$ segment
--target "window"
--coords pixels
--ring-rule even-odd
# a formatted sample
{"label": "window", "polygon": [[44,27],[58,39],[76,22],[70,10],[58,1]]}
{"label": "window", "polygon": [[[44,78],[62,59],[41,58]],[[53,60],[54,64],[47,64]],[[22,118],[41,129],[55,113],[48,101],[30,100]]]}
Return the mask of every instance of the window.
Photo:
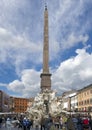
{"label": "window", "polygon": [[86,96],[86,92],[85,91],[84,96]]}
{"label": "window", "polygon": [[89,91],[87,91],[87,95],[89,95]]}
{"label": "window", "polygon": [[83,106],[83,102],[82,100],[82,104]]}
{"label": "window", "polygon": [[79,107],[81,104],[81,102],[79,102]]}
{"label": "window", "polygon": [[90,91],[90,94],[92,94],[92,88]]}
{"label": "window", "polygon": [[90,100],[90,104],[92,104],[92,97]]}
{"label": "window", "polygon": [[84,102],[85,106],[86,104],[86,99]]}
{"label": "window", "polygon": [[87,99],[87,104],[89,104],[89,99]]}

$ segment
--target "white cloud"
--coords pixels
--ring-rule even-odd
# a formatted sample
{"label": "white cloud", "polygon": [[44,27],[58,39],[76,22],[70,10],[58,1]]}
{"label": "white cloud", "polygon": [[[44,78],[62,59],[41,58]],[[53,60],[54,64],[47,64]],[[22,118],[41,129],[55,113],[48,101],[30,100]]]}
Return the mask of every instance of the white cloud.
{"label": "white cloud", "polygon": [[18,81],[20,80],[16,80],[12,82],[8,85],[7,89],[8,88],[10,91],[11,89],[14,93],[16,91],[18,93],[23,93],[24,88],[25,88],[22,82]]}
{"label": "white cloud", "polygon": [[[25,36],[14,35],[13,33],[9,31],[4,28],[0,28],[0,44],[1,42],[0,47],[0,63],[6,63],[7,65],[7,59],[9,59],[10,63],[14,65],[16,69],[16,73],[19,74],[22,67],[25,66],[25,62],[30,61],[33,63],[38,64],[43,60],[41,59],[42,53],[42,45],[39,41],[36,45],[36,43],[33,43],[27,39],[26,38]],[[37,45],[38,43],[38,47]]]}
{"label": "white cloud", "polygon": [[75,57],[71,57],[71,58],[61,63],[57,70],[53,73],[53,81],[52,79],[53,84],[53,88],[56,88],[58,91],[58,93],[60,89],[61,91],[62,92],[64,88],[64,90],[75,89],[79,89],[86,86],[87,85],[92,83],[92,72],[91,74],[92,68],[92,61],[91,63],[92,54],[87,53],[85,50],[86,49],[77,49],[76,51],[77,55]]}
{"label": "white cloud", "polygon": [[62,41],[63,45],[62,46],[63,49],[70,48],[79,43],[81,43],[85,45],[86,42],[88,41],[89,37],[88,35],[82,36],[84,35],[79,35],[79,36],[75,34],[71,33],[68,37],[68,38],[64,40],[66,41]]}
{"label": "white cloud", "polygon": [[25,85],[26,87],[26,84],[29,86],[33,85],[34,86],[33,89],[37,89],[35,88],[37,84],[37,88],[39,83],[40,77],[40,73],[34,70],[30,69],[28,70],[24,70],[22,73],[22,78],[21,79],[22,81]]}
{"label": "white cloud", "polygon": [[20,93],[21,96],[26,97],[30,97],[34,96],[37,92],[40,92],[40,83],[39,85],[40,79],[40,73],[34,70],[30,69],[29,70],[27,69],[28,70],[23,70],[21,74],[21,80],[20,81],[18,80],[14,80],[13,82],[9,83],[8,88],[10,90],[14,92]]}
{"label": "white cloud", "polygon": [[[79,89],[88,85],[92,83],[92,72],[91,74],[92,68],[92,61],[89,59],[92,59],[92,54],[87,53],[85,49],[77,49],[76,51],[77,55],[75,57],[71,57],[71,58],[65,61],[63,61],[57,69],[53,71],[52,76],[52,89],[57,90],[57,94],[62,94],[62,92],[67,91],[71,89]],[[9,84],[8,88],[12,90],[13,91],[17,90],[15,91],[22,93],[23,96],[29,97],[34,96],[39,92],[40,92],[40,72],[35,71],[35,70],[30,69],[28,70],[24,70],[21,74],[21,80],[19,81],[16,80]]]}
{"label": "white cloud", "polygon": [[[29,1],[24,0],[20,1],[13,0],[3,0],[0,5],[1,5],[1,11],[0,12],[4,12],[0,19],[1,20],[0,25],[6,28],[0,28],[0,35],[1,35],[0,39],[1,39],[0,43],[2,43],[3,49],[1,49],[1,54],[4,55],[0,57],[2,62],[5,62],[8,56],[12,58],[13,57],[15,65],[18,72],[20,69],[19,64],[23,64],[23,60],[25,62],[28,56],[29,57],[30,55],[30,59],[32,62],[36,62],[38,63],[42,61],[42,41],[39,41],[35,43],[27,39],[30,35],[30,39],[39,39],[39,37],[43,39],[42,36],[43,24],[41,23],[42,21],[35,21],[32,13],[33,11],[31,5],[29,9]],[[50,38],[49,36],[50,42],[50,59],[56,58],[56,57],[61,50],[61,49],[65,49],[73,47],[74,45],[79,43],[80,42],[87,42],[88,36],[85,32],[86,29],[89,28],[90,24],[88,24],[89,19],[84,20],[82,24],[81,21],[81,17],[85,16],[85,11],[88,9],[84,6],[88,3],[90,4],[90,1],[79,1],[65,0],[56,2],[55,0],[48,2],[49,10],[48,8],[49,14],[49,23],[50,33],[49,31]],[[20,55],[13,55],[9,52],[13,49],[14,53],[18,53]],[[38,16],[43,18],[41,19],[43,20],[44,16],[42,17],[39,12]],[[39,54],[38,60],[33,60],[33,58],[35,59]],[[37,22],[40,27],[36,28]],[[23,15],[22,19],[20,19],[21,14],[22,15]],[[35,26],[31,26],[34,24],[35,22]],[[26,29],[26,28],[28,28],[28,33]],[[29,10],[30,8],[30,12],[29,14]],[[14,20],[15,18],[15,21],[11,21]],[[31,34],[34,33],[34,35]],[[87,24],[88,26],[85,25]],[[15,34],[17,33],[18,35]],[[8,52],[6,51],[9,50]],[[25,55],[24,53],[25,50]]]}
{"label": "white cloud", "polygon": [[[91,23],[90,14],[91,16],[90,10],[88,10],[87,4],[88,5],[90,5],[92,2],[90,1],[76,1],[68,0],[64,0],[62,1],[58,1],[57,7],[54,7],[50,6],[51,8],[52,13],[50,15],[50,35],[51,33],[50,37],[52,40],[51,44],[52,42],[53,44],[53,38],[54,36],[54,41],[56,41],[58,40],[60,45],[58,46],[61,46],[61,49],[65,49],[70,48],[74,46],[80,42],[87,42],[88,38],[87,32],[91,27]],[[89,11],[90,15],[89,13],[89,17],[88,14],[85,14],[86,10],[87,11]],[[52,1],[51,2],[52,4]]]}

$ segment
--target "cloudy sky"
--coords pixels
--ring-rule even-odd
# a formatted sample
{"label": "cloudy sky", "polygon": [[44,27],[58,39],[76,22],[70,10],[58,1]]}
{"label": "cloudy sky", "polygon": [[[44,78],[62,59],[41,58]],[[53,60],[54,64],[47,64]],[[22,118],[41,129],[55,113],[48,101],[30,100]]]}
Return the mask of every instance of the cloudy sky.
{"label": "cloudy sky", "polygon": [[[8,94],[13,96],[24,97],[32,97],[37,95],[40,91],[40,75],[42,71],[42,63],[43,39],[44,11],[44,7],[45,3],[44,0],[1,0],[0,3],[0,90],[4,91]],[[47,3],[49,15],[49,47],[50,45],[49,52],[50,60],[49,62],[50,72],[52,75],[52,89],[57,91],[57,94],[60,95],[64,92],[69,90],[82,88],[92,83],[92,0],[47,0]]]}

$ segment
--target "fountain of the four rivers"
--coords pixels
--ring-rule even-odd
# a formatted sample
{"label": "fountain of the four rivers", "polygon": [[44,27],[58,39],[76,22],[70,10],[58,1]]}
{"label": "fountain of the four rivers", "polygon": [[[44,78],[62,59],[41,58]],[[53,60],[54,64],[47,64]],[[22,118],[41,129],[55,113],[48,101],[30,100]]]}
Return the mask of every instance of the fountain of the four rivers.
{"label": "fountain of the four rivers", "polygon": [[40,76],[41,78],[41,92],[37,94],[37,95],[34,99],[34,101],[32,107],[27,109],[28,116],[35,119],[35,117],[38,117],[40,119],[42,116],[47,117],[49,114],[54,117],[60,114],[62,110],[62,104],[60,99],[54,95],[57,93],[53,90],[51,90],[51,74],[49,72],[49,45],[48,30],[48,11],[47,6],[45,6],[44,17],[44,38],[43,53],[43,71]]}

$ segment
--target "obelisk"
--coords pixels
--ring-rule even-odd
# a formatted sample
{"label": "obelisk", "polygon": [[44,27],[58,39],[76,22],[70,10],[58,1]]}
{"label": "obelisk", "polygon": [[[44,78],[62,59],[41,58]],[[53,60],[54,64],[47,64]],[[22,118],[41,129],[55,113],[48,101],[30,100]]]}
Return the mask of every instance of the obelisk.
{"label": "obelisk", "polygon": [[43,52],[43,71],[40,76],[41,78],[41,92],[42,92],[47,89],[51,90],[51,74],[49,72],[49,43],[48,28],[48,12],[47,5],[45,5],[44,18],[44,37]]}

